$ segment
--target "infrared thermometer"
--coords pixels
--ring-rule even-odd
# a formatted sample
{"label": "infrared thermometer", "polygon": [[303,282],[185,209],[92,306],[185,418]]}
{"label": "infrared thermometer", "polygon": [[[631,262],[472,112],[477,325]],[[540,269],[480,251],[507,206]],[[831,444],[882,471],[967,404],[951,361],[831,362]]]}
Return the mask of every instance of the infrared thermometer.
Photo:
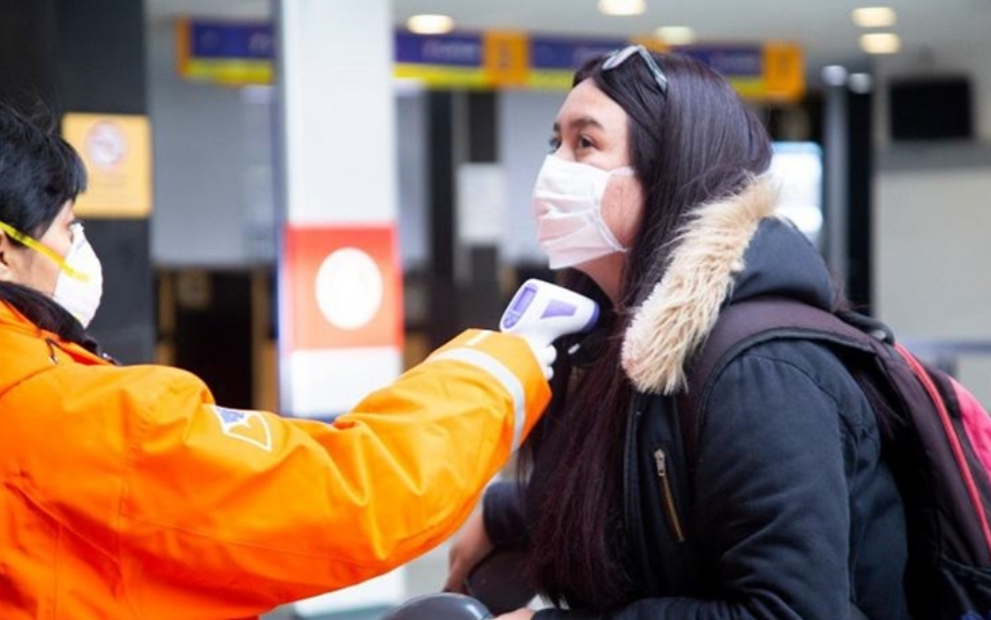
{"label": "infrared thermometer", "polygon": [[592,330],[598,319],[600,309],[594,301],[570,290],[548,282],[530,278],[521,286],[504,312],[499,324],[500,331],[524,337],[541,346],[547,346],[559,337],[568,334]]}

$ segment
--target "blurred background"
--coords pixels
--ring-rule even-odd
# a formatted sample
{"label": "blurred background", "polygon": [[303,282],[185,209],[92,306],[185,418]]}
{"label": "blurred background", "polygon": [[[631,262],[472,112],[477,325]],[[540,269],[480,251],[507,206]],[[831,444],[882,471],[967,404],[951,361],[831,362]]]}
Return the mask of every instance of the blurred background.
{"label": "blurred background", "polygon": [[[467,326],[494,327],[508,298],[526,277],[553,278],[535,244],[529,195],[572,71],[584,58],[635,42],[700,58],[725,75],[764,120],[775,141],[774,169],[785,187],[783,210],[814,240],[858,307],[885,320],[916,351],[954,374],[991,406],[991,83],[991,0],[804,1],[756,0],[362,0],[0,0],[0,97],[48,116],[85,157],[92,181],[78,208],[106,270],[107,295],[92,329],[105,348],[127,363],[157,361],[193,370],[207,381],[222,404],[329,420]],[[441,587],[446,562],[443,548],[372,584],[274,611],[271,617],[375,618],[405,598]]]}

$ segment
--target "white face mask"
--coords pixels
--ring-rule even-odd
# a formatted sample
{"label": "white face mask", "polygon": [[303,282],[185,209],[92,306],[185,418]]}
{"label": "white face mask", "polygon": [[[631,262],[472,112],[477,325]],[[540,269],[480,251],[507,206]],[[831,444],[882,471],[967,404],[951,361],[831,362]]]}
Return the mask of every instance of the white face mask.
{"label": "white face mask", "polygon": [[612,175],[634,175],[631,167],[618,168],[610,171],[548,155],[539,173],[534,189],[532,202],[537,224],[537,239],[542,250],[549,256],[549,268],[558,269],[579,265],[609,254],[628,251],[617,240],[604,221],[601,210],[603,196]]}
{"label": "white face mask", "polygon": [[88,326],[98,309],[102,295],[102,269],[100,261],[86,239],[81,225],[76,224],[73,229],[73,242],[61,268],[53,294],[53,299],[79,320],[84,327]]}

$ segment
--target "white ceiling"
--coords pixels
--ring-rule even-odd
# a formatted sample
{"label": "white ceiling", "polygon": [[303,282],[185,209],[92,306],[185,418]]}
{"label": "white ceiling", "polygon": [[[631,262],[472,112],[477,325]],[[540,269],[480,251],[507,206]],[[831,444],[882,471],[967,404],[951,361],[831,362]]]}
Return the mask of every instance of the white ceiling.
{"label": "white ceiling", "polygon": [[[858,50],[857,40],[861,30],[852,23],[850,13],[853,8],[866,5],[887,5],[897,10],[898,20],[892,30],[901,36],[903,47],[901,54],[907,60],[917,57],[920,62],[930,62],[944,50],[952,50],[956,56],[971,50],[991,62],[991,0],[647,0],[647,13],[633,17],[605,17],[596,10],[596,0],[392,0],[394,20],[398,27],[408,16],[419,13],[445,13],[455,18],[458,28],[467,30],[512,29],[544,33],[623,37],[648,33],[660,25],[684,25],[694,27],[702,42],[756,42],[779,39],[797,41],[804,47],[809,68],[815,70],[824,63],[854,61],[865,58]],[[157,20],[186,15],[269,19],[271,12],[270,0],[145,0],[149,19]],[[339,2],[356,0],[325,0]]]}

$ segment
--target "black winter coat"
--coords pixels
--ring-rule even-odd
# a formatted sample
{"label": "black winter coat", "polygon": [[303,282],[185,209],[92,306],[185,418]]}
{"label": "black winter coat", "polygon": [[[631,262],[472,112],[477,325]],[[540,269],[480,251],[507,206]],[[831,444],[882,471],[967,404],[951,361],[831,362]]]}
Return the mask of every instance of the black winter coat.
{"label": "black winter coat", "polygon": [[[881,457],[878,427],[865,397],[836,356],[826,346],[808,341],[778,340],[754,346],[731,362],[716,379],[698,436],[695,460],[688,462],[677,423],[676,396],[684,381],[684,367],[725,304],[764,295],[792,298],[829,310],[834,300],[828,271],[817,250],[790,223],[768,216],[775,203],[763,180],[739,196],[701,208],[694,229],[674,252],[670,268],[651,297],[642,305],[625,338],[623,366],[637,389],[627,420],[624,473],[625,523],[634,554],[630,571],[641,583],[642,597],[611,613],[551,609],[538,612],[535,620],[787,619],[836,620],[853,617],[852,602],[871,620],[907,619],[903,576],[907,552],[903,507],[892,476]],[[517,539],[525,529],[514,488],[496,485],[485,495],[485,526],[496,543]],[[665,330],[673,313],[691,312],[694,342],[674,341]],[[739,239],[727,248],[725,232]]]}

